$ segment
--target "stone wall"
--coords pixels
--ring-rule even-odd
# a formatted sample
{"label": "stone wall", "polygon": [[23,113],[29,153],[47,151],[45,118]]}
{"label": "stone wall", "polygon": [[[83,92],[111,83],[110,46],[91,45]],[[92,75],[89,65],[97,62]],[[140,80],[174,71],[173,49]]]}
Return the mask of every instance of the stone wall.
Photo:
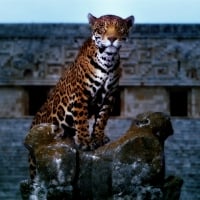
{"label": "stone wall", "polygon": [[161,110],[166,113],[170,112],[169,111],[169,97],[168,93],[165,88],[161,87],[145,87],[141,86],[139,87],[135,86],[133,87],[125,87],[121,95],[121,100],[122,98],[124,102],[126,102],[121,105],[121,115],[124,116],[128,116],[130,117],[134,115],[134,113],[140,113],[141,111],[144,112],[148,110],[160,111]]}
{"label": "stone wall", "polygon": [[[181,85],[185,86],[192,85],[199,85],[200,73],[199,67],[200,63],[200,40],[199,42],[200,25],[139,25],[137,24],[131,33],[128,42],[121,48],[121,54],[123,70],[123,75],[121,81],[121,85]],[[86,38],[90,36],[89,26],[84,24],[20,24],[7,25],[0,25],[0,56],[1,60],[0,65],[0,80],[1,84],[17,84],[21,85],[28,84],[48,84],[53,85],[62,72],[64,67],[73,60],[79,48]]]}
{"label": "stone wall", "polygon": [[[199,101],[200,95],[200,30],[200,25],[146,25],[136,24],[132,31],[128,40],[121,50],[121,64],[123,71],[120,81],[121,91],[119,102],[121,106],[118,115],[124,116],[131,115],[143,112],[147,110],[160,111],[166,111],[176,116],[200,117],[200,111]],[[8,94],[5,94],[5,87],[12,87],[19,92],[19,85],[22,93],[26,92],[21,101],[14,95],[12,101],[5,101],[6,97],[0,96],[0,109],[11,108],[15,100],[16,106],[27,108],[28,112],[21,110],[21,112],[13,110],[11,115],[15,117],[33,114],[29,110],[33,99],[37,97],[37,92],[30,97],[30,92],[26,86],[38,87],[45,86],[54,86],[66,66],[73,60],[85,39],[90,36],[90,30],[88,25],[82,24],[0,24],[0,93],[4,94],[9,97],[10,89],[7,90]],[[182,96],[178,95],[174,98],[170,98],[176,93],[182,93],[185,102],[182,102]],[[176,112],[176,109],[180,111],[183,106],[186,112]],[[180,101],[183,105],[177,103],[177,109],[173,102]],[[1,112],[0,116],[3,117],[5,112]],[[131,101],[134,100],[134,105]]]}
{"label": "stone wall", "polygon": [[200,170],[199,172],[200,164],[200,155],[199,151],[200,147],[199,139],[200,133],[200,119],[172,118],[175,134],[171,137],[169,137],[165,144],[166,148],[165,154],[166,158],[166,168],[167,174],[175,174],[182,177],[184,181],[184,184],[182,190],[181,196],[181,200],[195,200],[200,199]]}
{"label": "stone wall", "polygon": [[[184,181],[180,200],[196,200],[200,198],[199,189],[200,191],[200,170],[199,172],[200,164],[199,153],[200,121],[199,119],[181,118],[172,118],[172,122],[174,129],[174,135],[169,137],[166,141],[165,147],[166,169],[166,175],[173,175],[180,176]],[[21,199],[19,188],[20,181],[27,179],[28,175],[27,149],[23,145],[24,138],[28,131],[32,118],[8,119],[0,118],[0,133],[1,137],[0,146],[0,159],[1,163],[0,168],[0,200],[16,200]],[[131,123],[130,119],[112,118],[109,122],[106,131],[110,138],[116,139],[121,134],[126,132]]]}
{"label": "stone wall", "polygon": [[0,98],[0,108],[1,112],[0,116],[3,117],[14,117],[12,116],[19,117],[24,116],[28,114],[28,95],[26,91],[23,88],[19,87],[8,87],[4,86],[0,88],[1,97]]}
{"label": "stone wall", "polygon": [[[185,181],[182,189],[181,200],[194,199],[200,199],[199,192],[200,188],[199,171],[200,164],[199,161],[200,97],[200,25],[146,25],[136,24],[127,42],[121,50],[121,54],[123,71],[120,81],[121,91],[118,96],[117,107],[120,111],[116,112],[119,117],[109,121],[107,132],[123,133],[129,125],[129,121],[125,120],[121,121],[123,117],[134,116],[139,113],[149,110],[166,112],[174,116],[173,121],[175,132],[174,136],[170,137],[166,143],[166,153],[167,173],[181,176]],[[0,24],[0,133],[1,137],[0,146],[0,158],[1,162],[0,179],[0,199],[7,200],[20,199],[19,194],[19,182],[28,176],[27,163],[27,152],[22,143],[31,122],[29,116],[34,114],[39,106],[43,103],[49,89],[54,86],[65,67],[73,60],[79,48],[83,42],[90,34],[89,26],[84,24]]]}

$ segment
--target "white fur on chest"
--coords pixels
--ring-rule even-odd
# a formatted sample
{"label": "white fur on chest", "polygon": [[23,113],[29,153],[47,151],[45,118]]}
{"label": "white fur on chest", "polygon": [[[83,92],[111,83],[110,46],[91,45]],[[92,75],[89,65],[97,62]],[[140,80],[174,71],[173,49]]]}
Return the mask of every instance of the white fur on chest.
{"label": "white fur on chest", "polygon": [[103,89],[104,92],[102,93],[103,97],[107,94],[112,92],[114,88],[115,89],[118,85],[118,80],[115,79],[119,79],[119,74],[118,69],[119,71],[118,67],[116,70],[113,70],[109,72],[105,73],[100,70],[101,69],[96,69],[96,76],[95,80],[100,83],[97,87],[97,85],[95,86],[96,88],[96,92],[92,94],[95,96],[97,92],[101,89]]}
{"label": "white fur on chest", "polygon": [[101,52],[98,52],[97,57],[98,63],[104,70],[108,71],[113,67],[115,66],[119,59],[119,56],[118,51],[115,47],[109,46],[111,47],[107,47],[104,52],[100,53]]}

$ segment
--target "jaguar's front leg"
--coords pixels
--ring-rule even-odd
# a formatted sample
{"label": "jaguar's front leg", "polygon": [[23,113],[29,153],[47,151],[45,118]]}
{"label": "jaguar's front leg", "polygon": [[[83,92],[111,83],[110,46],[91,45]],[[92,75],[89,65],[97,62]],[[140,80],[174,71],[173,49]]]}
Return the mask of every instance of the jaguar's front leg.
{"label": "jaguar's front leg", "polygon": [[91,137],[92,141],[91,142],[92,149],[95,149],[101,146],[102,146],[110,141],[110,140],[104,133],[105,128],[109,117],[112,110],[113,101],[113,97],[109,97],[106,102],[102,105],[99,111],[95,116],[95,120],[93,128],[93,131]]}
{"label": "jaguar's front leg", "polygon": [[75,143],[78,147],[79,148],[83,150],[90,150],[91,136],[90,138],[89,128],[88,113],[86,109],[85,110],[81,109],[74,109],[73,111],[74,121],[76,132],[75,136],[74,137]]}

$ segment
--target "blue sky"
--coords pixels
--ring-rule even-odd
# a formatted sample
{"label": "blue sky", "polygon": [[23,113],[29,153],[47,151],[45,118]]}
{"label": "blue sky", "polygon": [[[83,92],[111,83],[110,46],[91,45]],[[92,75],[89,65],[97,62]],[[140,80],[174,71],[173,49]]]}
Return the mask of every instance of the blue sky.
{"label": "blue sky", "polygon": [[200,0],[0,0],[0,23],[36,23],[40,22],[49,23],[87,23],[87,15],[89,12],[96,16],[107,14],[113,14],[118,15],[122,17],[126,17],[130,15],[134,15],[136,23],[200,23]]}

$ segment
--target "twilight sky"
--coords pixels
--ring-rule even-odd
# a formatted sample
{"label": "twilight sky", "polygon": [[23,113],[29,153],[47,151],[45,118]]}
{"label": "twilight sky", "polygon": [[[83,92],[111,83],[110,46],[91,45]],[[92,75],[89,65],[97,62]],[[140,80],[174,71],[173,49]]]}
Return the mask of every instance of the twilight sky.
{"label": "twilight sky", "polygon": [[0,0],[0,23],[36,23],[40,22],[47,23],[87,23],[87,14],[90,12],[97,17],[101,15],[108,14],[113,14],[118,15],[122,17],[126,17],[130,15],[135,15],[135,23],[200,23],[200,0]]}

